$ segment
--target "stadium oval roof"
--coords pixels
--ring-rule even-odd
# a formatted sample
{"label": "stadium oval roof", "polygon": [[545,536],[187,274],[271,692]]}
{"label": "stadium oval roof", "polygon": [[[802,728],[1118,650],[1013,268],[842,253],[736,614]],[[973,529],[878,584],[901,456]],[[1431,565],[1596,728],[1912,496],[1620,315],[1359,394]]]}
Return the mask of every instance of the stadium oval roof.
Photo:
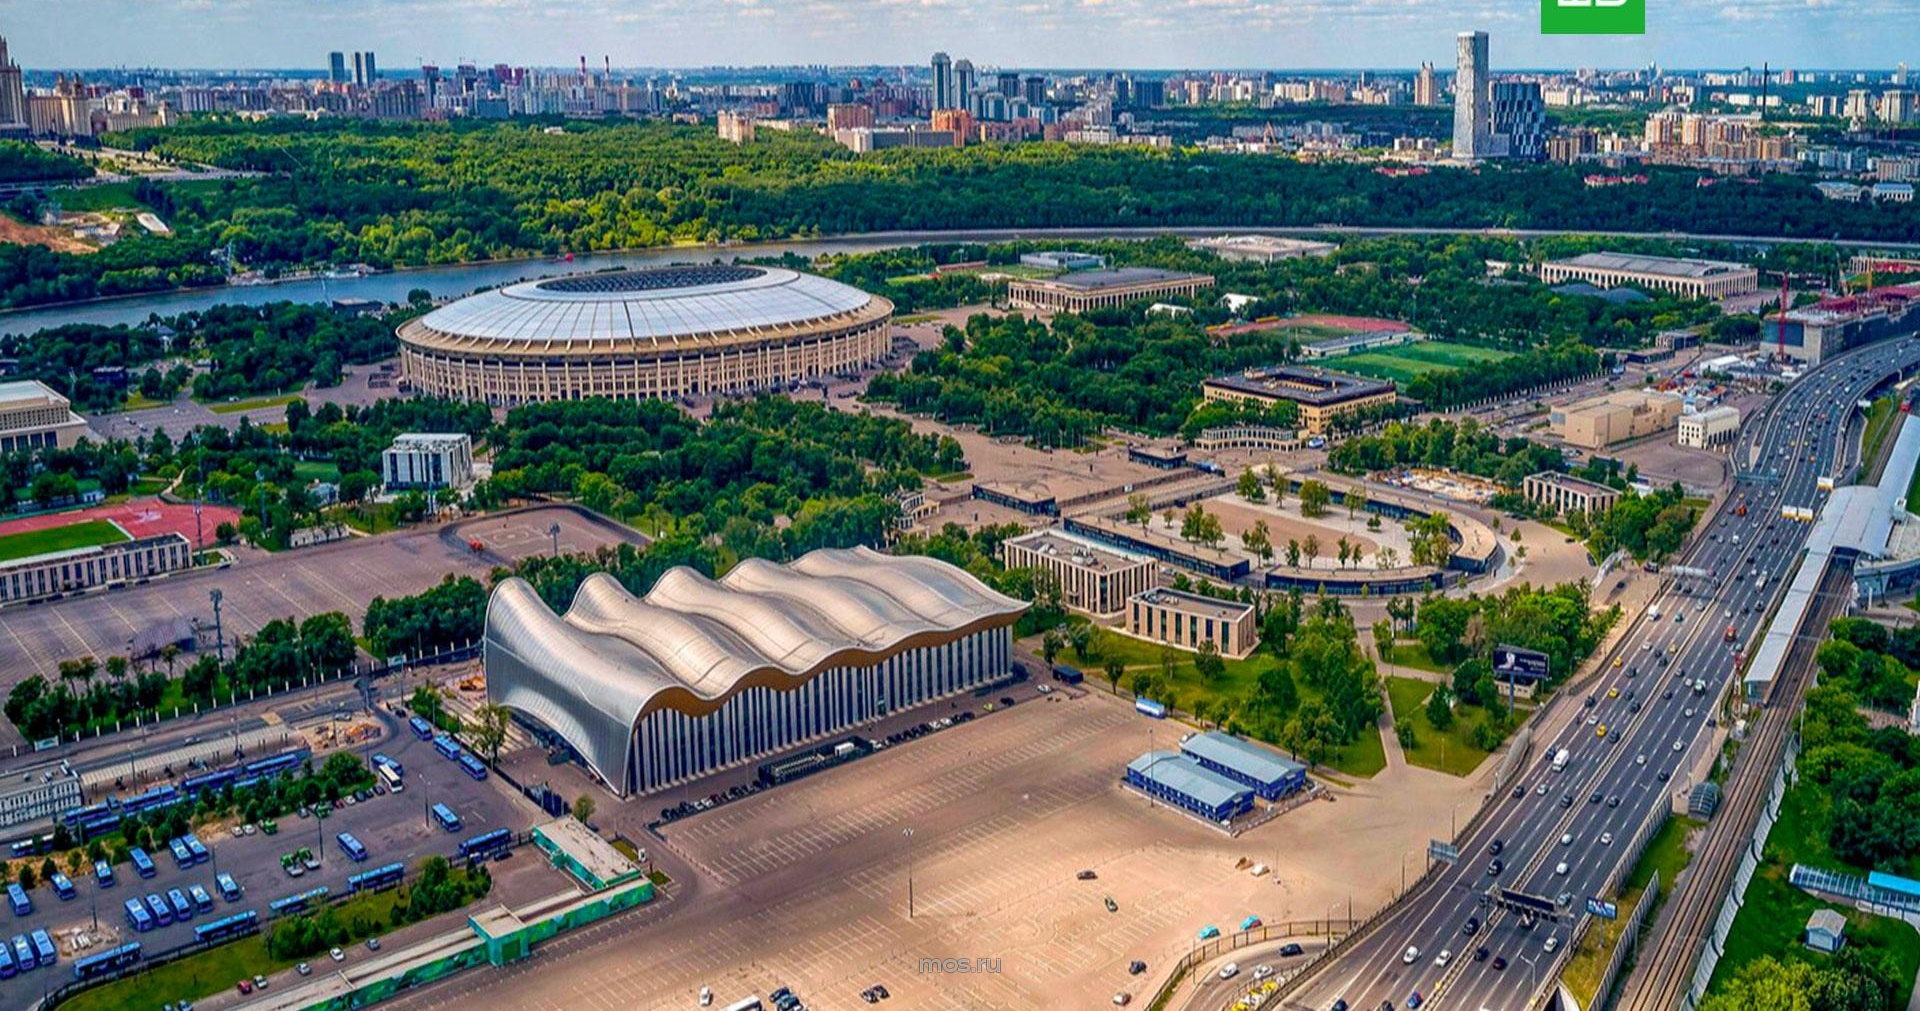
{"label": "stadium oval roof", "polygon": [[518,283],[457,300],[401,327],[401,336],[411,342],[475,349],[511,350],[516,344],[543,351],[619,351],[780,336],[813,330],[824,332],[869,322],[892,312],[888,300],[826,278],[777,267],[712,264],[667,266],[576,275]]}
{"label": "stadium oval roof", "polygon": [[994,591],[964,571],[930,558],[893,556],[860,547],[816,550],[786,566],[750,559],[716,581],[683,566],[665,572],[646,596],[633,597],[610,575],[597,573],[584,580],[566,614],[558,615],[520,578],[505,579],[495,589],[487,607],[485,639],[490,700],[533,716],[568,739],[603,778],[613,783],[628,759],[635,727],[649,713],[666,708],[691,716],[709,715],[747,687],[793,690],[821,672],[839,667],[872,665],[906,649],[943,643],[993,625],[1009,623],[1029,605]]}

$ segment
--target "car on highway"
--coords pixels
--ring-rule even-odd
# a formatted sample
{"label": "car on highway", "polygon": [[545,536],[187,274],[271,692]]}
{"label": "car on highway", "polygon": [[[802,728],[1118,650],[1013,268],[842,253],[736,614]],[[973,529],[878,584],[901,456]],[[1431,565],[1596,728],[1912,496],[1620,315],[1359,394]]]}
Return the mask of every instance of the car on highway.
{"label": "car on highway", "polygon": [[1489,850],[1490,855],[1498,856],[1505,850],[1505,843],[1503,839],[1495,838],[1490,845]]}
{"label": "car on highway", "polygon": [[1682,741],[1677,740],[1673,742],[1671,750],[1677,753],[1684,750],[1684,745]]}
{"label": "car on highway", "polygon": [[1491,963],[1491,968],[1497,971],[1502,971],[1507,967],[1508,961],[1502,956],[1496,956]]}
{"label": "car on highway", "polygon": [[1610,845],[1613,840],[1611,832],[1603,831],[1598,839],[1602,845]]}
{"label": "car on highway", "polygon": [[1452,952],[1444,948],[1434,959],[1434,965],[1440,968],[1444,968],[1450,963],[1452,956]]}
{"label": "car on highway", "polygon": [[1617,794],[1608,796],[1607,805],[1610,808],[1619,808],[1621,801],[1621,797]]}
{"label": "car on highway", "polygon": [[1272,975],[1274,971],[1270,965],[1264,964],[1260,964],[1255,967],[1251,978],[1255,980],[1262,980]]}
{"label": "car on highway", "polygon": [[1561,876],[1567,875],[1569,871],[1569,865],[1563,861],[1556,864],[1555,870],[1555,874]]}
{"label": "car on highway", "polygon": [[1543,948],[1545,952],[1550,953],[1556,951],[1559,945],[1559,939],[1555,936],[1550,936],[1544,941]]}
{"label": "car on highway", "polygon": [[1224,966],[1219,971],[1219,979],[1224,980],[1231,979],[1238,975],[1240,971],[1239,966],[1235,963],[1230,962]]}
{"label": "car on highway", "polygon": [[1412,965],[1420,959],[1420,952],[1418,948],[1414,946],[1410,946],[1405,949],[1402,958],[1404,964]]}
{"label": "car on highway", "polygon": [[1487,874],[1490,878],[1497,876],[1503,872],[1505,866],[1503,860],[1496,858],[1488,863]]}

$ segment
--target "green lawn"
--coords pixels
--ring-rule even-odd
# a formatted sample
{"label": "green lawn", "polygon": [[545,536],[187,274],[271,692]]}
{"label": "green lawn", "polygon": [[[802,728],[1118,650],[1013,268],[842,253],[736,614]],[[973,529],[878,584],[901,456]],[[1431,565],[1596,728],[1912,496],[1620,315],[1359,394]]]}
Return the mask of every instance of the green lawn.
{"label": "green lawn", "polygon": [[1483,363],[1503,360],[1512,356],[1508,351],[1442,341],[1425,341],[1397,347],[1362,352],[1333,359],[1328,363],[1338,370],[1405,383],[1425,373],[1462,369]]}
{"label": "green lawn", "polygon": [[1896,411],[1897,397],[1885,396],[1873,401],[1867,415],[1863,436],[1861,461],[1870,463],[1874,460],[1886,437],[1897,427],[1894,423],[1899,416]]}
{"label": "green lawn", "polygon": [[8,561],[45,554],[124,541],[131,539],[124,531],[106,520],[90,520],[63,526],[0,536],[0,561]]}
{"label": "green lawn", "polygon": [[1441,674],[1452,674],[1452,666],[1432,659],[1424,643],[1416,639],[1403,639],[1395,642],[1389,663]]}
{"label": "green lawn", "polygon": [[137,411],[166,406],[168,401],[150,399],[137,392],[131,392],[127,396],[122,408],[127,411]]}
{"label": "green lawn", "polygon": [[1414,748],[1404,749],[1408,763],[1462,777],[1471,774],[1490,753],[1472,744],[1471,729],[1485,717],[1476,706],[1456,705],[1454,723],[1445,731],[1436,730],[1426,715],[1425,704],[1437,686],[1429,682],[1405,677],[1391,676],[1386,679],[1395,725],[1413,727],[1416,742]]}
{"label": "green lawn", "polygon": [[284,406],[302,398],[300,394],[284,394],[280,395],[205,404],[209,410],[217,414],[238,413],[260,409]]}
{"label": "green lawn", "polygon": [[294,475],[297,480],[303,483],[317,480],[328,483],[337,483],[341,477],[338,465],[329,462],[300,460],[296,462],[294,468]]}
{"label": "green lawn", "polygon": [[1661,896],[1655,899],[1656,907],[1648,911],[1647,922],[1658,912],[1658,906],[1672,891],[1675,878],[1692,858],[1686,844],[1689,833],[1705,823],[1685,817],[1671,817],[1654,837],[1626,879],[1616,900],[1618,920],[1595,920],[1596,927],[1583,938],[1579,949],[1570,959],[1562,978],[1584,1006],[1593,1007],[1601,975],[1622,935],[1622,928],[1637,908],[1655,871],[1660,872]]}
{"label": "green lawn", "polygon": [[[1218,698],[1235,701],[1252,692],[1260,672],[1281,662],[1268,653],[1257,652],[1243,660],[1225,660],[1225,670],[1214,683],[1203,682],[1194,666],[1192,652],[1173,650],[1177,657],[1171,680],[1174,690],[1174,708],[1191,713],[1197,700]],[[1100,628],[1092,641],[1092,658],[1080,657],[1070,648],[1061,654],[1060,661],[1077,665],[1100,690],[1110,688],[1103,671],[1106,660],[1117,656],[1131,673],[1138,670],[1161,671],[1162,645]],[[1360,778],[1369,778],[1385,768],[1385,752],[1378,733],[1368,730],[1323,764],[1340,772]],[[1302,702],[1314,696],[1313,690],[1304,685],[1297,685]],[[1123,676],[1119,688],[1124,694],[1128,689],[1128,679]]]}
{"label": "green lawn", "polygon": [[169,479],[157,477],[142,477],[135,480],[129,487],[130,495],[144,497],[154,496],[163,492],[170,483]]}
{"label": "green lawn", "polygon": [[57,189],[53,194],[62,210],[70,212],[101,212],[119,209],[145,209],[145,205],[134,199],[134,182],[128,181],[89,186]]}
{"label": "green lawn", "polygon": [[[1847,906],[1822,901],[1788,884],[1789,869],[1796,863],[1861,873],[1835,859],[1826,845],[1827,800],[1820,788],[1805,779],[1786,791],[1780,817],[1769,834],[1760,867],[1748,887],[1746,899],[1731,928],[1725,949],[1709,988],[1709,994],[1753,960],[1770,955],[1785,961],[1822,962],[1827,956],[1808,950],[1798,942],[1808,916],[1818,908],[1832,909],[1847,917],[1847,945],[1886,949],[1893,954],[1900,986],[1909,988],[1920,966],[1920,933],[1904,922],[1863,913]],[[1904,989],[1896,1006],[1906,1005]]]}

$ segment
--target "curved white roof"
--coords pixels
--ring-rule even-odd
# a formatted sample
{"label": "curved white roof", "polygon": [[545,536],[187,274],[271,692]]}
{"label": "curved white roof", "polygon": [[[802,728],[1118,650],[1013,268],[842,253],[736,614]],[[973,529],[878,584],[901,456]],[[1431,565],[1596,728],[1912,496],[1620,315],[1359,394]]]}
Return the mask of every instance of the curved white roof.
{"label": "curved white roof", "polygon": [[812,324],[862,310],[876,300],[871,294],[826,278],[780,268],[731,265],[657,267],[524,282],[462,298],[419,319],[419,326],[446,337],[483,341],[523,342],[528,341],[583,344],[670,341],[699,335],[780,330]]}
{"label": "curved white roof", "polygon": [[959,568],[925,557],[894,556],[863,548],[817,550],[786,566],[748,559],[717,581],[682,566],[667,571],[644,597],[635,597],[604,572],[586,578],[565,615],[558,615],[520,578],[505,579],[494,590],[486,614],[485,658],[491,700],[528,713],[563,735],[608,782],[618,782],[631,748],[634,729],[647,713],[665,708],[696,716],[709,714],[746,687],[792,690],[826,669],[874,664],[903,649],[938,644],[991,625],[1009,622],[1029,605],[994,591]]}

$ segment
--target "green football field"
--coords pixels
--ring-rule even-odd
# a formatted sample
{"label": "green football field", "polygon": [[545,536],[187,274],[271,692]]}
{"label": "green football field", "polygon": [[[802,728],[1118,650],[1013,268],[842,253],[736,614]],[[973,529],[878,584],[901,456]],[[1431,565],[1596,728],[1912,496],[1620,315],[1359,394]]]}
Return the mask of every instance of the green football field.
{"label": "green football field", "polygon": [[0,561],[8,561],[45,554],[130,540],[129,536],[116,526],[106,520],[90,520],[69,525],[0,536]]}
{"label": "green football field", "polygon": [[1397,347],[1368,351],[1329,360],[1327,364],[1333,369],[1405,383],[1422,374],[1466,368],[1483,363],[1503,360],[1512,356],[1509,351],[1438,341],[1424,341]]}

